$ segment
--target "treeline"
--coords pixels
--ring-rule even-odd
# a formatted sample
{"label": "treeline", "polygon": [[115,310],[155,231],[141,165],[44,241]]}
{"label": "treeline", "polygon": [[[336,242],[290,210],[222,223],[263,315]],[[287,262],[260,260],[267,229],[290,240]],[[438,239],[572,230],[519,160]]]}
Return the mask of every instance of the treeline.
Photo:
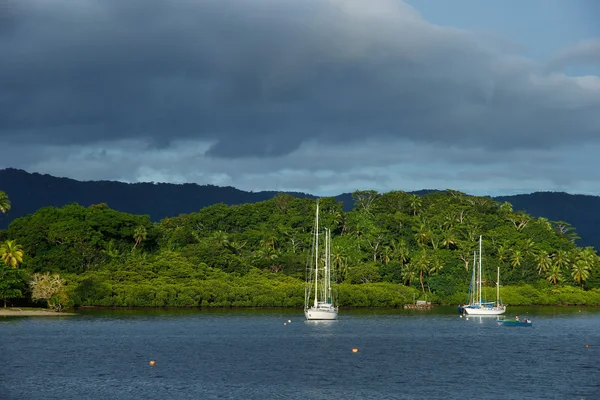
{"label": "treeline", "polygon": [[[60,290],[60,304],[78,306],[213,306],[265,307],[270,306],[301,307],[304,299],[304,277],[311,240],[316,201],[279,194],[271,200],[235,206],[219,204],[204,208],[197,212],[152,222],[149,217],[115,211],[103,203],[86,208],[72,203],[61,208],[45,207],[30,215],[14,220],[7,230],[0,231],[0,242],[12,241],[22,247],[21,278],[14,276],[10,284],[0,280],[0,296],[10,298],[18,291],[26,302],[31,296],[31,288],[27,281],[34,274],[58,274],[65,283]],[[348,213],[333,197],[320,199],[320,224],[332,230],[331,262],[334,268],[341,306],[400,306],[420,297],[453,305],[466,299],[478,237],[483,235],[483,262],[491,295],[499,266],[503,301],[509,304],[555,304],[560,303],[599,304],[600,259],[593,248],[575,246],[576,232],[568,223],[529,216],[522,212],[514,212],[509,203],[500,204],[487,197],[476,197],[449,190],[421,196],[398,191],[380,194],[373,191],[358,191],[353,194],[355,208]],[[2,283],[14,292],[1,291]]]}

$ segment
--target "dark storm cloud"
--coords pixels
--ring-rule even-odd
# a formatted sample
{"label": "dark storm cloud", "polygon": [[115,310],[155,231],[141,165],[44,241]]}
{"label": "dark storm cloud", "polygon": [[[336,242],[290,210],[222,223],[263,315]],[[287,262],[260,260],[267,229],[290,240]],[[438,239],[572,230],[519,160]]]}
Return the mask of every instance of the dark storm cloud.
{"label": "dark storm cloud", "polygon": [[497,150],[519,147],[542,147],[597,138],[600,118],[593,108],[600,106],[598,81],[580,81],[547,72],[526,59],[500,52],[468,32],[430,25],[413,10],[399,1],[305,0],[148,0],[46,1],[24,0],[10,2],[8,22],[0,32],[0,105],[0,137],[51,144],[85,144],[135,137],[162,149],[177,139],[195,139],[215,142],[208,155],[232,158],[289,154],[310,138],[326,143],[353,142],[368,136],[389,140],[404,138],[423,143],[466,145]]}

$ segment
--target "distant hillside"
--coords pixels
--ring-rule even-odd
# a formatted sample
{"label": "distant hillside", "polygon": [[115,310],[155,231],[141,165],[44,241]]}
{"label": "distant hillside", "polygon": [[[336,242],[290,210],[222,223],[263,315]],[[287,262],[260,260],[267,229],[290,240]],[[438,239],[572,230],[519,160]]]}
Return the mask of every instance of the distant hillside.
{"label": "distant hillside", "polygon": [[[167,217],[198,211],[207,206],[221,202],[230,205],[259,202],[271,198],[280,192],[272,191],[249,192],[230,187],[222,187],[211,185],[152,183],[137,183],[131,184],[112,181],[79,181],[67,178],[60,178],[45,174],[31,173],[21,170],[9,168],[0,170],[0,189],[8,194],[12,204],[12,210],[6,215],[0,215],[0,229],[6,229],[10,222],[19,217],[30,214],[45,206],[54,206],[59,207],[74,202],[86,207],[93,204],[106,203],[113,209],[133,214],[145,214],[150,216],[152,220],[157,221]],[[346,210],[352,210],[353,203],[351,194],[343,194],[335,198],[342,201]],[[288,192],[292,196],[302,198],[317,198],[309,194],[292,192]]]}
{"label": "distant hillside", "polygon": [[520,210],[524,211],[536,217],[545,217],[552,221],[564,221],[569,223],[576,228],[576,230],[581,239],[578,244],[584,246],[593,246],[600,251],[600,197],[588,195],[574,195],[561,192],[537,192],[530,194],[521,194],[517,195],[496,197],[495,200],[502,202],[507,201],[511,203],[515,211]]}
{"label": "distant hillside", "polygon": [[[152,183],[140,183],[130,184],[111,181],[80,181],[9,168],[0,171],[0,189],[7,193],[12,203],[12,210],[6,215],[0,215],[0,229],[5,229],[13,219],[30,214],[45,206],[53,206],[60,207],[73,201],[85,207],[93,204],[106,203],[113,209],[134,214],[147,214],[156,222],[166,217],[198,211],[204,207],[221,202],[229,205],[252,203],[269,199],[279,192],[273,191],[249,192],[230,187],[222,187],[211,185]],[[545,217],[553,221],[564,221],[573,225],[581,237],[580,245],[591,245],[600,250],[600,196],[573,195],[557,192],[537,192],[539,193],[494,197],[498,201],[508,201],[513,204],[514,211],[522,210],[536,217]],[[353,206],[352,193],[345,193],[334,197],[343,203],[346,211],[351,210]],[[303,198],[317,198],[305,193],[288,192],[292,196]],[[431,192],[431,190],[421,190],[413,193],[421,195]]]}

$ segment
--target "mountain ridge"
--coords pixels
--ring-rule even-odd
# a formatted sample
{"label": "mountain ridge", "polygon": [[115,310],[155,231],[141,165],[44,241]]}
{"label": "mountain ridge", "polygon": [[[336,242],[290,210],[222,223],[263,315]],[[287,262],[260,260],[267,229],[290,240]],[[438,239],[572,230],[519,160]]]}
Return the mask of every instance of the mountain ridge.
{"label": "mountain ridge", "polygon": [[[94,204],[105,203],[113,209],[133,214],[147,214],[154,222],[164,218],[198,211],[207,206],[218,203],[224,203],[230,205],[252,203],[269,199],[279,193],[286,193],[295,197],[315,199],[319,197],[308,193],[275,191],[246,191],[230,186],[201,185],[194,183],[159,183],[151,182],[129,183],[105,180],[93,181],[81,181],[70,178],[53,176],[48,174],[32,173],[19,169],[7,168],[0,170],[0,190],[7,192],[12,204],[12,210],[6,215],[0,214],[0,229],[6,229],[12,220],[32,213],[45,206],[61,207],[74,202],[86,207]],[[511,203],[515,211],[522,210],[535,217],[544,217],[554,221],[564,221],[573,225],[581,238],[578,244],[600,247],[600,234],[596,228],[600,223],[600,196],[547,191],[503,196],[488,196],[496,201],[502,202],[507,201]],[[353,208],[352,193],[343,193],[333,197],[344,204],[344,210],[348,211]],[[438,191],[434,189],[423,189],[418,191],[408,192],[420,195]]]}

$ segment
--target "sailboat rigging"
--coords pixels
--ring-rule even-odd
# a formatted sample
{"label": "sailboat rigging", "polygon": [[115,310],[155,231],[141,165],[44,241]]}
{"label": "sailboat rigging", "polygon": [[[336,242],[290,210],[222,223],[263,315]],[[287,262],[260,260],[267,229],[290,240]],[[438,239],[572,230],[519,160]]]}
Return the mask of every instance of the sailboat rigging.
{"label": "sailboat rigging", "polygon": [[319,269],[319,204],[317,200],[312,253],[307,268],[305,292],[305,303],[304,312],[307,320],[335,320],[338,316],[338,308],[335,304],[334,294],[332,288],[332,279],[330,258],[331,236],[331,231],[325,227],[325,241],[323,267]]}
{"label": "sailboat rigging", "polygon": [[[468,304],[459,306],[458,309],[459,313],[471,315],[499,315],[504,314],[506,310],[506,306],[501,303],[500,296],[500,273],[498,267],[496,286],[496,302],[487,302],[483,300],[482,289],[482,238],[480,235],[479,242],[479,252],[474,252],[474,258],[473,273],[469,293]],[[477,255],[480,257],[477,263]]]}

